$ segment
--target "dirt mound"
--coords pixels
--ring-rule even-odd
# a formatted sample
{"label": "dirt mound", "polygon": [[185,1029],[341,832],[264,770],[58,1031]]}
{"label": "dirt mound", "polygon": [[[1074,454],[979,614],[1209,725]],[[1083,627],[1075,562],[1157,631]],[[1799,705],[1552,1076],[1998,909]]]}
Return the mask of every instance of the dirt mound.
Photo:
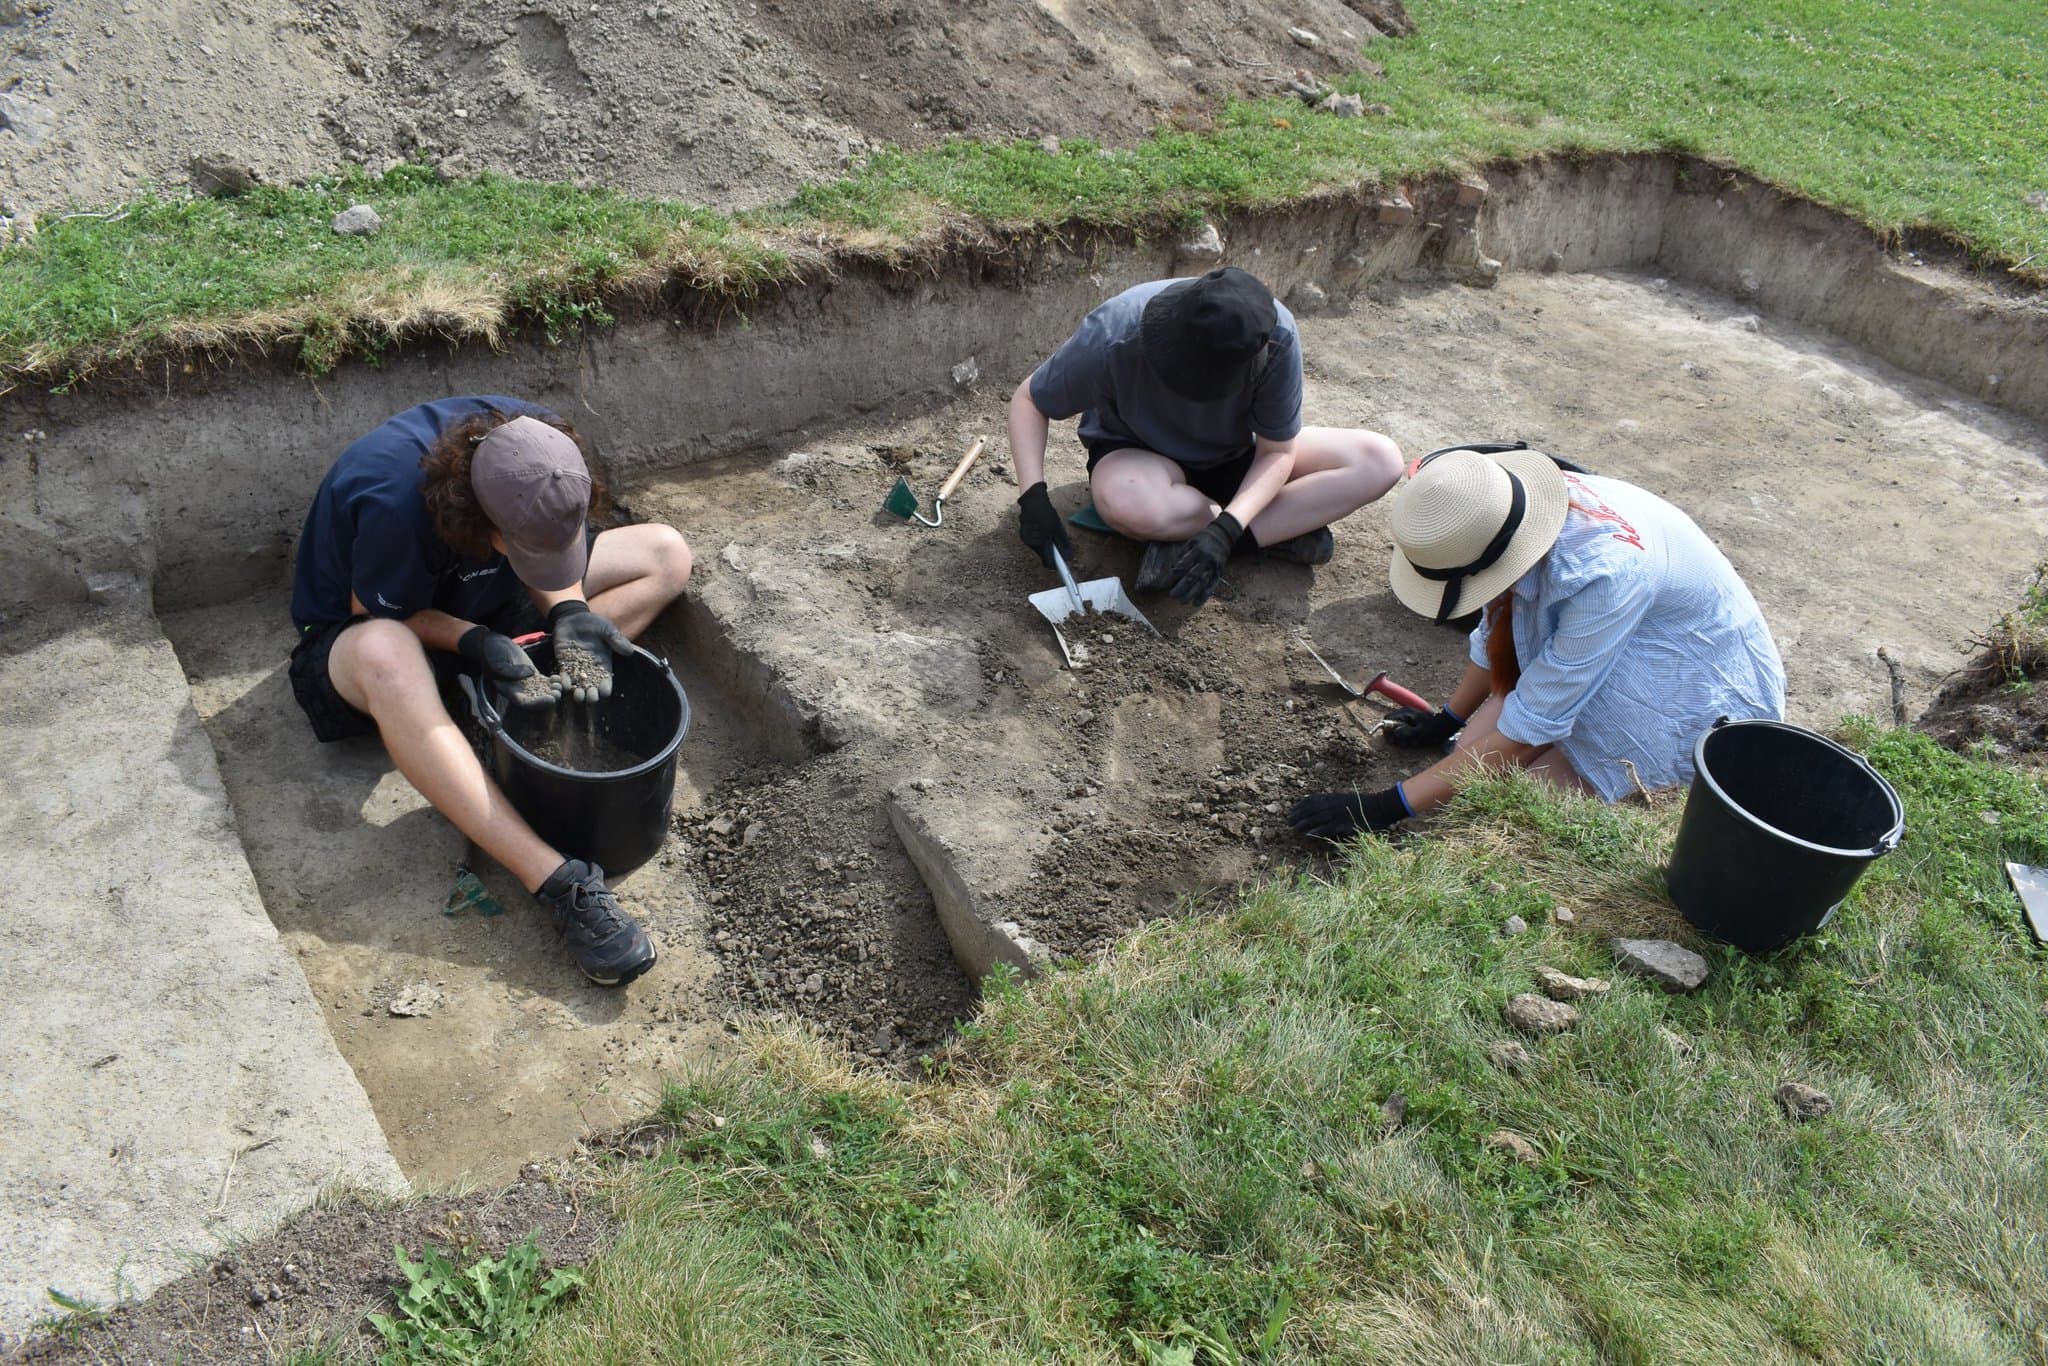
{"label": "dirt mound", "polygon": [[[536,179],[587,182],[735,208],[786,198],[801,181],[836,174],[875,143],[918,145],[956,134],[993,138],[1050,134],[1126,140],[1170,119],[1188,120],[1226,94],[1272,92],[1300,67],[1319,77],[1361,66],[1360,44],[1411,27],[1399,1],[1225,0],[1092,6],[1007,0],[974,7],[924,0],[881,6],[842,0],[631,0],[472,0],[452,7],[420,0],[105,3],[88,6],[29,0],[0,8],[0,190],[16,209],[111,202],[148,186],[180,188],[199,154],[245,162],[266,179],[288,183],[351,161],[377,168],[396,158],[425,158],[461,174],[487,168]],[[1305,47],[1289,29],[1311,30],[1317,43]]]}
{"label": "dirt mound", "polygon": [[[582,1266],[610,1238],[612,1224],[601,1199],[586,1200],[575,1182],[535,1166],[509,1188],[372,1209],[349,1201],[310,1209],[275,1233],[215,1258],[147,1298],[91,1324],[73,1318],[60,1333],[34,1337],[10,1350],[0,1341],[0,1359],[9,1363],[182,1361],[216,1363],[266,1363],[293,1356],[292,1349],[360,1332],[365,1350],[380,1344],[363,1320],[366,1313],[393,1311],[399,1278],[392,1259],[393,1245],[403,1245],[411,1255],[432,1243],[464,1266],[479,1256],[498,1256],[533,1233],[545,1266]],[[306,1359],[328,1359],[316,1351]]]}
{"label": "dirt mound", "polygon": [[2035,635],[2001,625],[1982,642],[1967,664],[1943,685],[1917,726],[1948,748],[1962,751],[1987,742],[2000,756],[2039,763],[2048,752],[2048,689],[2041,685],[2048,677],[2048,642]]}

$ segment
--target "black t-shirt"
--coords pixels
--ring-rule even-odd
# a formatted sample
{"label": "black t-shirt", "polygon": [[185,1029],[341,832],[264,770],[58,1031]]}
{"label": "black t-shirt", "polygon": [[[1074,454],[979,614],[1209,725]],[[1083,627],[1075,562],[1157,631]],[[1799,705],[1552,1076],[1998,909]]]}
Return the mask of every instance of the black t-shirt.
{"label": "black t-shirt", "polygon": [[422,459],[442,432],[457,422],[490,411],[552,419],[549,410],[522,400],[497,395],[442,398],[404,411],[347,447],[324,477],[308,515],[298,547],[292,601],[293,622],[300,629],[350,618],[352,592],[372,616],[400,619],[434,608],[464,620],[481,622],[523,590],[504,556],[495,553],[483,560],[466,559],[438,538],[422,495]]}

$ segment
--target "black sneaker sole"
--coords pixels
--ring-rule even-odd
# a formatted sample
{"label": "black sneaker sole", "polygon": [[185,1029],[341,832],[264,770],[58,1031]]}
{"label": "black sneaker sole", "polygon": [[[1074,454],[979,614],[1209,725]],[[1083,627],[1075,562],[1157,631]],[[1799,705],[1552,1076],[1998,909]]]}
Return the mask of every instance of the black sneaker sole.
{"label": "black sneaker sole", "polygon": [[595,985],[606,987],[622,987],[628,985],[653,967],[658,959],[658,951],[650,944],[650,952],[645,960],[615,976],[601,976],[586,969],[581,969],[588,981]]}

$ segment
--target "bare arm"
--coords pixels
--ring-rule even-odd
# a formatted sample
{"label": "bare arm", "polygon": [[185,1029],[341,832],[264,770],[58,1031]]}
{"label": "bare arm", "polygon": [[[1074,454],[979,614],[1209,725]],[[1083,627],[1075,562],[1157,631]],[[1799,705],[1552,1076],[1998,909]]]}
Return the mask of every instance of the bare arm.
{"label": "bare arm", "polygon": [[1030,396],[1030,376],[1017,386],[1008,404],[1008,438],[1019,489],[1028,489],[1044,479],[1045,455],[1049,431],[1049,422]]}
{"label": "bare arm", "polygon": [[1549,745],[1533,746],[1509,739],[1496,730],[1473,742],[1461,745],[1450,755],[1400,785],[1409,806],[1418,815],[1436,808],[1448,801],[1457,788],[1483,768],[1527,767],[1548,750]]}
{"label": "bare arm", "polygon": [[1256,436],[1253,462],[1238,490],[1223,510],[1231,514],[1241,526],[1248,526],[1275,498],[1291,476],[1295,458],[1294,441],[1274,442]]}
{"label": "bare arm", "polygon": [[[455,654],[458,640],[475,624],[436,609],[427,609],[404,618],[403,623],[429,648]],[[370,615],[359,598],[352,593],[350,600],[351,613],[360,616]]]}
{"label": "bare arm", "polygon": [[1491,695],[1491,677],[1488,670],[1468,661],[1465,672],[1445,706],[1461,720],[1469,720]]}

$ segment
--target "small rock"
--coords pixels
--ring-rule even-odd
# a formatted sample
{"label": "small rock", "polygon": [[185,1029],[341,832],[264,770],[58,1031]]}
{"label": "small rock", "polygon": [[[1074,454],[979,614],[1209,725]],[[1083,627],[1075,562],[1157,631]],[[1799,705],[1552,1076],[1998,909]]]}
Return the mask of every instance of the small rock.
{"label": "small rock", "polygon": [[1611,943],[1618,965],[1625,970],[1654,980],[1668,991],[1678,993],[1694,991],[1708,979],[1709,968],[1705,958],[1670,941],[1616,938]]}
{"label": "small rock", "polygon": [[963,388],[970,387],[982,376],[976,357],[971,356],[950,368],[950,373],[955,386]]}
{"label": "small rock", "polygon": [[1165,65],[1169,70],[1180,71],[1189,71],[1195,69],[1195,62],[1192,58],[1184,54],[1176,54],[1166,60]]}
{"label": "small rock", "polygon": [[1540,1160],[1537,1150],[1528,1139],[1510,1130],[1500,1129],[1488,1135],[1484,1141],[1485,1147],[1505,1153],[1515,1161],[1525,1165],[1536,1165]]}
{"label": "small rock", "polygon": [[1200,228],[1176,246],[1176,255],[1180,260],[1194,263],[1219,261],[1224,253],[1224,241],[1215,223],[1205,221]]}
{"label": "small rock", "polygon": [[1834,1103],[1830,1096],[1817,1088],[1799,1082],[1787,1081],[1778,1087],[1775,1094],[1778,1102],[1790,1119],[1802,1122],[1818,1119],[1833,1111]]}
{"label": "small rock", "polygon": [[358,204],[345,210],[335,216],[331,224],[332,230],[339,235],[362,236],[375,235],[381,228],[381,218],[371,206]]}
{"label": "small rock", "polygon": [[1456,205],[1461,208],[1475,208],[1484,203],[1490,192],[1489,185],[1480,181],[1460,181],[1456,191]]}
{"label": "small rock", "polygon": [[1525,919],[1519,915],[1510,915],[1503,924],[1503,933],[1510,937],[1519,936],[1527,932],[1529,927]]}
{"label": "small rock", "polygon": [[200,194],[217,198],[236,197],[247,193],[259,184],[259,176],[251,165],[227,158],[202,154],[193,157],[188,164],[188,178],[193,190]]}
{"label": "small rock", "polygon": [[1607,993],[1611,986],[1609,980],[1596,978],[1584,979],[1572,976],[1550,967],[1544,966],[1536,969],[1534,974],[1541,991],[1553,1000],[1567,1002]]}
{"label": "small rock", "polygon": [[1488,1057],[1493,1064],[1505,1071],[1518,1074],[1533,1068],[1537,1059],[1523,1043],[1511,1040],[1494,1041],[1488,1048]]}
{"label": "small rock", "polygon": [[2043,213],[2048,213],[2048,190],[2029,192],[2022,200],[2025,204]]}
{"label": "small rock", "polygon": [[1480,254],[1467,266],[1462,275],[1463,282],[1469,286],[1480,288],[1490,288],[1497,284],[1502,268],[1502,261]]}
{"label": "small rock", "polygon": [[1746,269],[1739,272],[1738,279],[1739,288],[1741,293],[1752,296],[1760,294],[1762,287],[1761,277],[1753,270]]}
{"label": "small rock", "polygon": [[1061,138],[1051,135],[1047,135],[1039,140],[1038,145],[1040,149],[1050,156],[1057,156],[1061,154],[1062,148]]}
{"label": "small rock", "polygon": [[42,142],[51,130],[51,119],[45,111],[19,93],[0,95],[0,130],[11,130],[24,144],[32,145]]}
{"label": "small rock", "polygon": [[1735,316],[1727,319],[1725,325],[1734,330],[1751,333],[1760,332],[1760,320],[1755,314]]}
{"label": "small rock", "polygon": [[1567,907],[1559,906],[1554,909],[1553,914],[1554,921],[1559,924],[1569,924],[1574,923],[1576,917],[1574,912]]}
{"label": "small rock", "polygon": [[1541,273],[1547,274],[1556,273],[1563,268],[1565,258],[1561,252],[1554,249],[1546,252],[1539,266]]}
{"label": "small rock", "polygon": [[1297,27],[1289,27],[1288,36],[1299,46],[1312,51],[1320,49],[1323,44],[1322,38],[1316,33],[1308,29]]}
{"label": "small rock", "polygon": [[443,993],[430,983],[420,982],[408,986],[400,991],[389,1003],[387,1007],[389,1014],[395,1017],[428,1017],[444,1003]]}
{"label": "small rock", "polygon": [[722,838],[730,836],[736,827],[736,823],[732,817],[722,814],[713,818],[708,824],[709,831]]}
{"label": "small rock", "polygon": [[1416,221],[1416,212],[1411,202],[1403,195],[1398,195],[1392,198],[1380,202],[1377,206],[1376,220],[1379,224],[1387,226],[1410,226]]}
{"label": "small rock", "polygon": [[1091,709],[1083,708],[1075,713],[1074,720],[1075,725],[1084,727],[1093,722],[1097,714]]}
{"label": "small rock", "polygon": [[1503,1008],[1504,1017],[1511,1026],[1525,1033],[1533,1035],[1561,1033],[1578,1023],[1579,1013],[1575,1007],[1530,993],[1521,993],[1510,999]]}
{"label": "small rock", "polygon": [[1408,1102],[1404,1092],[1396,1091],[1388,1096],[1381,1108],[1381,1116],[1383,1132],[1390,1134],[1396,1131],[1403,1125],[1408,1109]]}
{"label": "small rock", "polygon": [[741,836],[742,847],[751,847],[767,833],[765,824],[758,821],[748,823]]}
{"label": "small rock", "polygon": [[1290,310],[1298,314],[1312,314],[1325,310],[1329,301],[1326,291],[1313,282],[1302,281],[1290,289],[1286,297],[1286,302]]}

